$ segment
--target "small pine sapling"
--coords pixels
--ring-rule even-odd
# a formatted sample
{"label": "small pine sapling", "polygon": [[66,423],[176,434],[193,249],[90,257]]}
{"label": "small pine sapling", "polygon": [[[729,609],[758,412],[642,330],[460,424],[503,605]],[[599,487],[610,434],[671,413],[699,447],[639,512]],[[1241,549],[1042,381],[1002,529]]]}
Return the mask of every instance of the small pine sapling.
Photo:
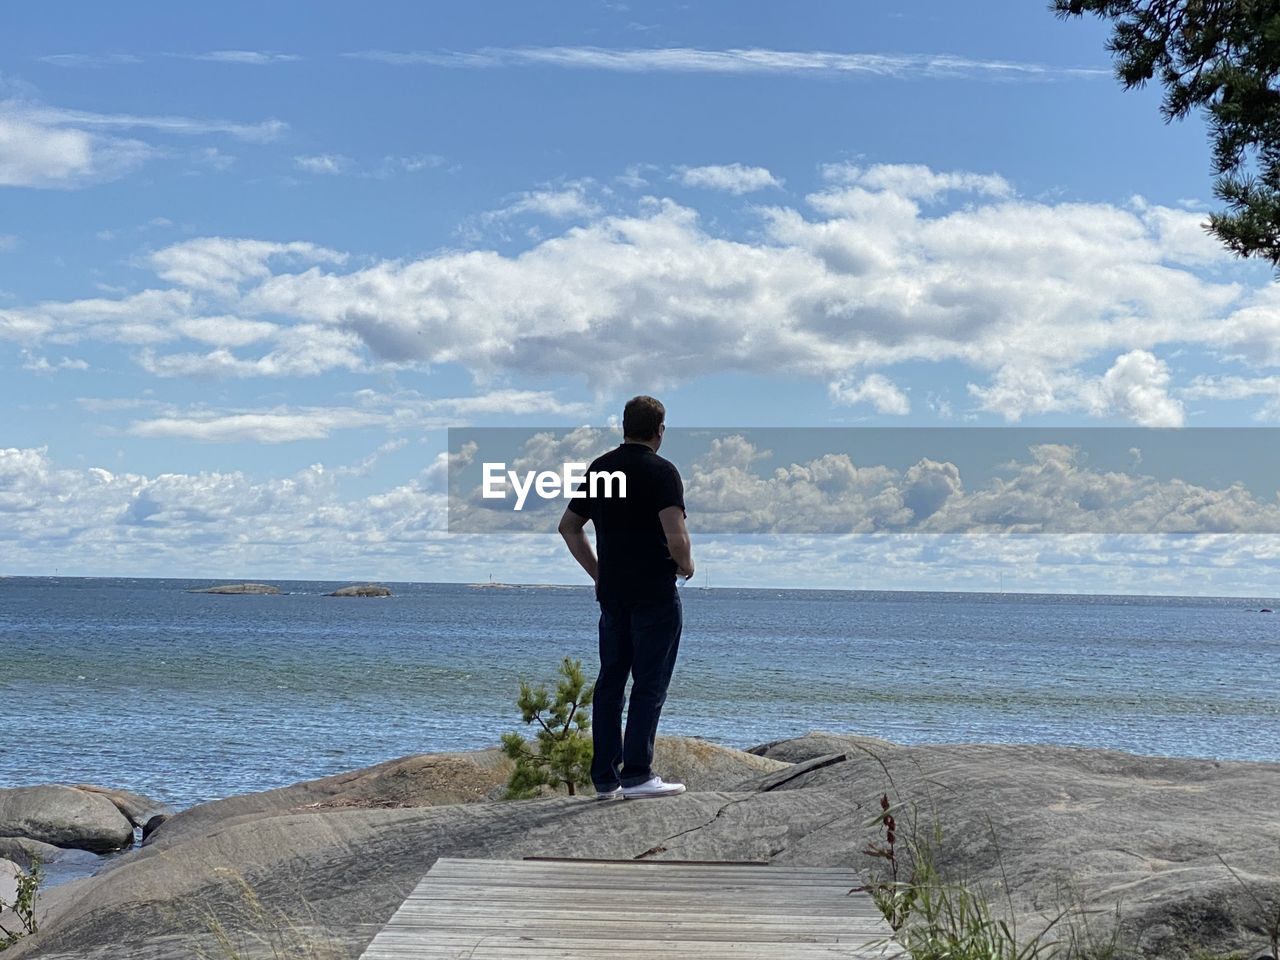
{"label": "small pine sapling", "polygon": [[565,657],[559,668],[560,679],[553,697],[544,685],[533,686],[522,680],[517,702],[524,724],[538,724],[533,744],[516,731],[502,736],[503,752],[517,764],[507,786],[506,799],[518,799],[536,796],[541,786],[564,787],[569,795],[575,795],[577,786],[590,786],[591,743],[589,710],[595,686],[586,684],[581,662]]}

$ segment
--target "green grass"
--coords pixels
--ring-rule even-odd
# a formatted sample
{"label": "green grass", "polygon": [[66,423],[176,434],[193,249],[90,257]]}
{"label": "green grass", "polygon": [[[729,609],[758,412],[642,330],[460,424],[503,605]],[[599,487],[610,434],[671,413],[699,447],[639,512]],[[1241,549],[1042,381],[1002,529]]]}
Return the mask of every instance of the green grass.
{"label": "green grass", "polygon": [[217,871],[229,877],[239,890],[240,900],[233,911],[219,915],[206,908],[201,916],[207,935],[190,944],[192,955],[200,960],[345,960],[350,951],[323,933],[323,925],[315,921],[314,913],[305,902],[302,911],[313,922],[302,923],[282,910],[266,906],[244,877],[234,871],[223,868]]}

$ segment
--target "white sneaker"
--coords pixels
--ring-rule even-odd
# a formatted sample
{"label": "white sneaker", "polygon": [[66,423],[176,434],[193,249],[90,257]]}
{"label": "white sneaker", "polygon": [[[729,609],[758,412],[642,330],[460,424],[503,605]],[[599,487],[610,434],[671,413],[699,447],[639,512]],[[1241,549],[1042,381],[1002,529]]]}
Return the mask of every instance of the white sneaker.
{"label": "white sneaker", "polygon": [[623,790],[620,786],[608,791],[596,791],[596,800],[621,800],[625,799]]}
{"label": "white sneaker", "polygon": [[621,788],[623,796],[628,799],[673,796],[685,792],[685,785],[678,783],[666,783],[659,777],[655,776],[644,783],[634,786]]}

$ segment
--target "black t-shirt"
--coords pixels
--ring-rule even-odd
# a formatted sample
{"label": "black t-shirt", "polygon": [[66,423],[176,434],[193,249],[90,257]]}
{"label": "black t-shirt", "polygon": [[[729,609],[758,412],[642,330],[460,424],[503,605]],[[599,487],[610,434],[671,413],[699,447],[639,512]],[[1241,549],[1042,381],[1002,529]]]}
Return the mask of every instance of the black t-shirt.
{"label": "black t-shirt", "polygon": [[[588,495],[569,500],[569,509],[594,523],[599,564],[598,597],[602,602],[634,602],[661,597],[675,589],[676,564],[671,558],[659,516],[660,510],[677,505],[684,512],[683,484],[675,466],[644,444],[626,442],[593,461],[588,468],[588,481],[581,488]],[[620,472],[626,476],[626,497],[618,497],[615,483],[612,497],[601,496],[605,488],[601,483],[591,497],[590,476],[597,472]]]}

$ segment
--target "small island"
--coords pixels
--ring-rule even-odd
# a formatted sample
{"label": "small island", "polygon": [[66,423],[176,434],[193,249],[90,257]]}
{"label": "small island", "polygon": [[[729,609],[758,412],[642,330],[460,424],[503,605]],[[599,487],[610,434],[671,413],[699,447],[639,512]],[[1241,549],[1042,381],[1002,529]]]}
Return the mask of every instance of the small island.
{"label": "small island", "polygon": [[332,597],[393,597],[391,590],[385,586],[374,584],[363,584],[343,587],[326,595]]}

